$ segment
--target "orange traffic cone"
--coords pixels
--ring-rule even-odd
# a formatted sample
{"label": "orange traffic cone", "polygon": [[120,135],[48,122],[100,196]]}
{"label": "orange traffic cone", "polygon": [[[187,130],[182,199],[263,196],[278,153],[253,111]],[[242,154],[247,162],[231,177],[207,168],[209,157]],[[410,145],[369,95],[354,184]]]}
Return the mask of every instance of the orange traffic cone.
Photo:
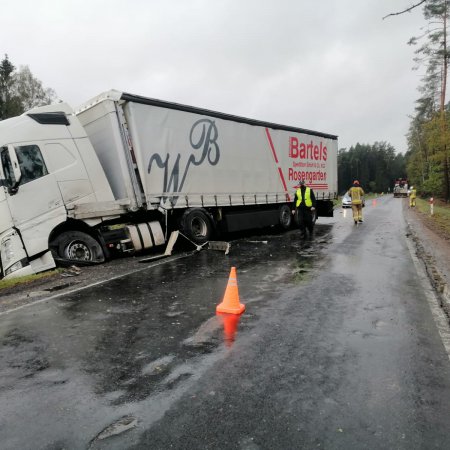
{"label": "orange traffic cone", "polygon": [[236,268],[232,266],[230,273],[228,282],[224,296],[222,301],[216,308],[216,312],[235,314],[241,314],[245,309],[245,305],[240,303],[238,289],[236,272]]}

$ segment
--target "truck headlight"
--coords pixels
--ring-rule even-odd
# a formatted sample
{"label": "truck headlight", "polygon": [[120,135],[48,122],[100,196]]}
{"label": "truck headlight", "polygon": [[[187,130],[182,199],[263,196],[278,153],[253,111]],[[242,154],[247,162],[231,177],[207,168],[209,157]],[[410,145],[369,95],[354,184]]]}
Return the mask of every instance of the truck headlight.
{"label": "truck headlight", "polygon": [[0,240],[0,252],[1,266],[3,269],[3,276],[5,277],[15,272],[19,274],[23,271],[19,270],[22,269],[29,265],[29,261],[24,248],[22,242],[18,233],[12,230],[8,235],[4,235]]}
{"label": "truck headlight", "polygon": [[5,276],[6,276],[22,268],[23,266],[22,261],[19,261],[17,262],[8,268],[5,272]]}
{"label": "truck headlight", "polygon": [[5,239],[1,244],[1,258],[3,262],[3,267],[7,267],[14,257],[14,251],[11,239]]}

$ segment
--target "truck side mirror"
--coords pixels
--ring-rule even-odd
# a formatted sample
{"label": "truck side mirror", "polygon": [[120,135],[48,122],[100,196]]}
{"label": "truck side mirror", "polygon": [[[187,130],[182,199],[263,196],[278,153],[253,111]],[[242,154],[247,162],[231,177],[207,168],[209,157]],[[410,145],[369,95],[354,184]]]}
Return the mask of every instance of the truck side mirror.
{"label": "truck side mirror", "polygon": [[21,171],[17,156],[14,147],[10,146],[6,147],[6,146],[1,148],[1,162],[4,179],[2,184],[7,188],[10,195],[17,193],[19,184],[22,177]]}
{"label": "truck side mirror", "polygon": [[9,145],[11,146],[8,146],[9,155],[11,163],[15,181],[11,187],[13,189],[17,192],[18,187],[20,183],[22,176],[22,175],[19,163],[16,152],[13,146]]}
{"label": "truck side mirror", "polygon": [[18,191],[18,183],[14,183],[16,184],[13,186],[8,187],[7,189],[9,194],[11,195],[15,195]]}

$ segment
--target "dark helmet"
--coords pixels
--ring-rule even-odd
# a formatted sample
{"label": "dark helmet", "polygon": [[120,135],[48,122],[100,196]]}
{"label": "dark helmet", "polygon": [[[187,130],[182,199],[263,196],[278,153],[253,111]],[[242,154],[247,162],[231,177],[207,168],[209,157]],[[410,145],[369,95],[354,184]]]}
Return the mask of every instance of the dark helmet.
{"label": "dark helmet", "polygon": [[306,180],[302,179],[299,181],[299,185],[301,186],[305,185],[305,181]]}

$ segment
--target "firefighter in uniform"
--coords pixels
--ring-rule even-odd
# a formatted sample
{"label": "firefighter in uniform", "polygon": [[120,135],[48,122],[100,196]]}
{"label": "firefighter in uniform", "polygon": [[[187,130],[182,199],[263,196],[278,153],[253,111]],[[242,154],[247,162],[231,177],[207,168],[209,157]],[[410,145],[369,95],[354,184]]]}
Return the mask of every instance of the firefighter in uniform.
{"label": "firefighter in uniform", "polygon": [[350,196],[352,200],[352,206],[353,218],[355,225],[363,222],[362,214],[362,210],[364,193],[363,189],[361,188],[358,180],[355,180],[352,187],[348,191]]}
{"label": "firefighter in uniform", "polygon": [[410,187],[409,196],[409,207],[411,208],[416,206],[416,189],[412,186]]}
{"label": "firefighter in uniform", "polygon": [[314,224],[313,216],[315,215],[316,199],[313,190],[305,185],[305,180],[300,180],[298,189],[295,194],[295,213],[297,217],[300,230],[301,230],[302,237],[306,237],[306,230],[310,231],[309,232],[310,236],[312,236]]}

